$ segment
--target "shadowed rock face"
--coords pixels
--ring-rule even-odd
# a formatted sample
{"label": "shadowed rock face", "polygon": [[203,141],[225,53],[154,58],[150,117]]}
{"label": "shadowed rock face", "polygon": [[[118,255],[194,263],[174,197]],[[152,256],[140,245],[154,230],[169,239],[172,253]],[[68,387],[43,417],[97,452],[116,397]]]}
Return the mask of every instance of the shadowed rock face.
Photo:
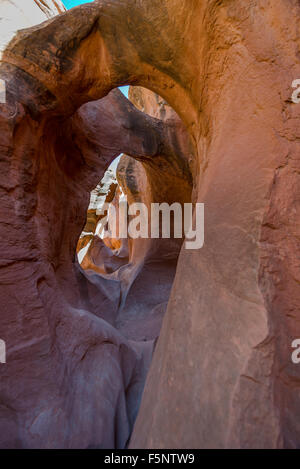
{"label": "shadowed rock face", "polygon": [[[298,33],[299,2],[295,0],[271,2],[197,0],[104,0],[81,6],[41,25],[18,33],[2,55],[1,78],[7,82],[8,102],[0,107],[1,151],[1,233],[2,237],[1,284],[1,333],[8,345],[8,363],[1,368],[1,446],[50,447],[124,446],[129,437],[151,351],[128,341],[110,325],[120,294],[115,282],[94,277],[85,282],[73,262],[77,239],[83,227],[89,192],[97,185],[110,159],[98,138],[99,127],[105,128],[106,120],[94,119],[104,100],[98,101],[113,88],[124,84],[139,85],[155,91],[175,109],[187,127],[197,152],[190,163],[193,176],[193,201],[206,203],[205,247],[198,251],[181,250],[173,289],[151,367],[130,447],[168,448],[245,447],[300,447],[299,400],[300,368],[291,363],[291,341],[300,337],[299,237],[300,233],[299,176],[299,107],[290,101],[292,80],[300,77]],[[136,120],[129,120],[130,142],[117,129],[118,153],[154,158],[170,152],[164,124],[147,121],[141,132]],[[107,134],[122,117],[123,102],[114,92],[105,99],[120,103]]]}

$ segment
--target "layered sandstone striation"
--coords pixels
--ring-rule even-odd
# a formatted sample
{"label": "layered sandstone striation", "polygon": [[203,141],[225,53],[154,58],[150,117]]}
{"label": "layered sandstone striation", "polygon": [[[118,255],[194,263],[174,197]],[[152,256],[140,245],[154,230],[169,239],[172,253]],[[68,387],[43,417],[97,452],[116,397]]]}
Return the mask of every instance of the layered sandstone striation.
{"label": "layered sandstone striation", "polygon": [[[84,226],[90,191],[96,187],[108,165],[121,151],[141,161],[155,195],[159,170],[152,162],[160,161],[161,171],[183,171],[175,133],[161,114],[152,117],[141,114],[113,89],[125,83],[147,88],[164,98],[180,116],[190,136],[194,151],[185,155],[193,185],[192,201],[205,203],[205,246],[200,250],[181,249],[174,283],[130,444],[131,448],[207,448],[300,447],[299,398],[300,369],[291,362],[291,340],[300,337],[299,309],[300,301],[299,257],[300,215],[299,106],[291,101],[291,83],[300,76],[299,49],[299,2],[295,0],[262,1],[172,0],[101,0],[76,8],[38,26],[18,32],[3,53],[0,74],[7,86],[7,103],[0,106],[1,154],[1,225],[2,247],[0,294],[1,307],[0,332],[8,347],[7,365],[1,367],[1,447],[125,447],[130,436],[153,347],[152,341],[129,341],[116,327],[121,290],[120,281],[81,271],[75,260],[76,243]],[[165,184],[173,190],[165,194],[173,200],[183,188],[181,184],[172,184],[173,172]]]}

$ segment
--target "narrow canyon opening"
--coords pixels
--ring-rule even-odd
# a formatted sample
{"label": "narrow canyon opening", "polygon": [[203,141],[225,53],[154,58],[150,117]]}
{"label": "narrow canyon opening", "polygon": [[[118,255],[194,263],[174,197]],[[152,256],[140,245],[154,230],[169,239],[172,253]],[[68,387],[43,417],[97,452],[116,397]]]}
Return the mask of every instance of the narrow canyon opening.
{"label": "narrow canyon opening", "polygon": [[[179,239],[174,237],[174,225],[169,239],[163,239],[161,232],[158,239],[150,239],[150,227],[149,231],[149,239],[120,238],[119,232],[115,238],[103,236],[102,221],[104,216],[101,210],[105,204],[111,204],[117,212],[124,197],[130,203],[144,203],[151,212],[151,203],[181,204],[191,202],[192,180],[188,160],[193,150],[182,121],[169,104],[161,97],[148,89],[131,86],[129,93],[129,99],[138,110],[158,120],[172,130],[170,141],[173,153],[157,155],[154,158],[136,155],[132,157],[126,154],[121,154],[113,160],[99,183],[91,193],[85,226],[80,236],[77,247],[78,262],[87,275],[91,272],[105,278],[113,279],[121,283],[121,295],[119,306],[123,319],[119,319],[119,325],[127,338],[142,340],[157,339],[163,315],[166,308],[175,273],[178,256],[184,239],[184,235]],[[129,326],[124,326],[126,317],[134,323]],[[147,140],[149,136],[146,127],[142,139]],[[151,315],[153,315],[154,325],[151,331]],[[171,209],[170,214],[171,222],[174,214]],[[132,123],[131,130],[135,130]]]}
{"label": "narrow canyon opening", "polygon": [[[193,148],[187,132],[180,118],[169,104],[161,97],[148,89],[130,86],[129,99],[136,109],[154,119],[163,128],[167,143],[161,146],[161,155],[159,149],[154,156],[121,154],[117,156],[106,170],[102,179],[91,192],[85,225],[77,244],[77,256],[80,267],[85,276],[93,282],[95,278],[111,282],[117,291],[114,307],[111,312],[110,322],[144,357],[143,361],[142,382],[145,380],[166,310],[176,271],[177,262],[184,240],[184,229],[180,238],[174,234],[174,204],[182,208],[182,217],[184,213],[184,204],[191,202],[192,188],[192,173],[188,163],[192,160]],[[148,237],[135,239],[128,235],[128,222],[131,218],[126,208],[126,236],[121,236],[119,228],[123,225],[120,219],[121,207],[125,200],[128,205],[143,204],[151,215],[151,204],[168,204],[171,229],[170,238],[163,237],[161,230],[158,238],[151,239],[151,221],[149,218]],[[108,236],[104,229],[103,220],[108,213],[102,210],[105,204],[113,208],[113,212],[116,216],[117,230],[114,236]],[[151,131],[145,127],[142,134],[142,141],[152,140]],[[131,131],[135,132],[135,121],[125,123]],[[141,391],[135,406],[134,421],[141,396]],[[163,216],[160,212],[160,224]]]}

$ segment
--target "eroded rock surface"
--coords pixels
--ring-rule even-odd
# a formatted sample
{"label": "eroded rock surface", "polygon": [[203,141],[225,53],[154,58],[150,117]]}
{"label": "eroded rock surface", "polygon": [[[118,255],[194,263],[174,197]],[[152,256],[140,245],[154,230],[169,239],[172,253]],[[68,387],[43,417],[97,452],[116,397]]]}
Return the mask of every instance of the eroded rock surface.
{"label": "eroded rock surface", "polygon": [[[97,274],[82,285],[74,259],[76,243],[84,224],[89,192],[96,187],[114,152],[105,153],[94,133],[103,113],[97,114],[104,100],[100,101],[111,89],[124,84],[138,85],[155,91],[177,111],[188,130],[197,153],[189,164],[193,175],[193,201],[206,203],[205,247],[198,251],[181,250],[175,280],[130,446],[153,448],[299,447],[300,369],[291,362],[291,341],[300,337],[299,312],[299,238],[300,234],[299,175],[299,106],[291,101],[291,81],[300,77],[299,50],[299,4],[298,0],[228,1],[155,0],[99,1],[76,8],[32,29],[19,32],[2,55],[1,78],[7,82],[8,104],[1,106],[1,233],[2,245],[1,276],[1,333],[8,345],[8,362],[1,370],[1,445],[30,447],[125,446],[137,410],[147,352],[141,346],[138,350],[109,324],[120,295],[118,282],[107,279],[104,290]],[[161,157],[161,138],[169,148],[171,139],[151,121],[141,133],[152,136],[141,142],[139,130],[129,119],[128,151],[117,128],[118,153],[135,150],[130,156]],[[120,102],[115,93],[104,99]]]}

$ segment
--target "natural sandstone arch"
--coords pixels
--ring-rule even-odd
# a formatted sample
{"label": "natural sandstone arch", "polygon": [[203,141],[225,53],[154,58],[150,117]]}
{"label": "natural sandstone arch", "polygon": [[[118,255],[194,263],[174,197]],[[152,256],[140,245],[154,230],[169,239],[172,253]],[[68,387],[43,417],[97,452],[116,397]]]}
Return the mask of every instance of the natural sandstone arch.
{"label": "natural sandstone arch", "polygon": [[[7,81],[12,94],[30,113],[30,129],[36,133],[36,119],[70,115],[85,102],[99,99],[114,87],[125,84],[141,85],[155,91],[168,100],[186,124],[197,150],[194,166],[194,201],[206,203],[206,245],[200,252],[182,251],[172,295],[152,365],[131,445],[137,447],[300,447],[300,430],[297,415],[299,408],[299,370],[290,361],[290,343],[300,332],[297,311],[300,303],[298,262],[299,254],[299,153],[297,145],[300,108],[290,102],[291,82],[300,76],[298,32],[299,4],[296,0],[255,1],[179,0],[120,1],[98,1],[76,9],[32,30],[18,34],[4,55],[0,73]],[[41,44],[46,53],[40,54]]]}

